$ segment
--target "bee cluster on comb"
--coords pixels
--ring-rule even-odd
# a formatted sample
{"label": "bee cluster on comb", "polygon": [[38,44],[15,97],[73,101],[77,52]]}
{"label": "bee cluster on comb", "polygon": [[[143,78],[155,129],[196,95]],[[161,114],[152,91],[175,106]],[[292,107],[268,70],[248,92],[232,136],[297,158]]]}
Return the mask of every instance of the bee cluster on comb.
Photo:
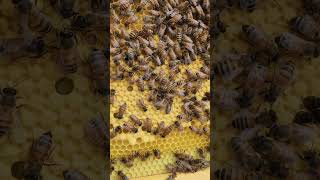
{"label": "bee cluster on comb", "polygon": [[[183,150],[187,153],[197,153],[197,148],[208,146],[209,142],[210,113],[209,100],[210,57],[209,52],[210,47],[209,38],[209,1],[205,0],[182,1],[178,0],[155,0],[149,1],[143,0],[139,2],[128,0],[111,1],[110,51],[111,57],[111,72],[110,76],[111,88],[111,125],[110,129],[112,166],[115,170],[110,177],[138,177],[171,172],[173,178],[175,173],[182,172],[181,169],[176,171],[166,169],[166,165],[175,161],[172,153]],[[182,169],[188,169],[192,172],[207,168],[208,162],[207,153],[203,152],[202,157],[193,161],[183,161]],[[200,159],[204,162],[203,166],[194,163]]]}

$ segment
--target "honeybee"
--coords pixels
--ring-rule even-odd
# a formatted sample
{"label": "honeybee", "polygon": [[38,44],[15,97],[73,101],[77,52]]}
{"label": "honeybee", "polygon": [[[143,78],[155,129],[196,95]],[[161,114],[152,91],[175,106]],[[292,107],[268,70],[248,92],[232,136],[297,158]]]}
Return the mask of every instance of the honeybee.
{"label": "honeybee", "polygon": [[153,152],[154,156],[158,159],[162,158],[161,157],[161,154],[159,149],[154,149]]}
{"label": "honeybee", "polygon": [[215,78],[215,76],[221,77],[222,79],[227,81],[231,81],[236,77],[244,70],[242,66],[240,66],[239,61],[235,60],[241,58],[237,55],[225,55],[218,61],[213,63],[212,66],[212,70],[213,78]]}
{"label": "honeybee", "polygon": [[169,101],[166,106],[166,111],[165,109],[166,114],[169,114],[171,111],[172,110],[173,100],[169,100]]}
{"label": "honeybee", "polygon": [[53,35],[56,35],[58,31],[53,25],[50,19],[38,9],[35,5],[33,1],[29,0],[14,0],[13,2],[14,4],[21,14],[20,15],[21,21],[25,22],[21,22],[23,27],[24,26],[28,26],[31,30],[39,33],[45,35],[43,34],[53,33]]}
{"label": "honeybee", "polygon": [[197,152],[199,155],[199,157],[204,159],[206,157],[205,154],[204,149],[200,148],[199,149],[198,147]]}
{"label": "honeybee", "polygon": [[276,159],[280,161],[287,166],[292,166],[292,167],[296,166],[297,161],[298,157],[294,150],[286,144],[273,140],[264,136],[257,136],[255,137],[249,141],[255,151],[261,155],[263,159],[272,160],[272,159]]}
{"label": "honeybee", "polygon": [[11,172],[12,176],[18,179],[27,179],[42,180],[41,169],[42,171],[42,165],[36,162],[30,161],[17,161],[13,163],[11,167]]}
{"label": "honeybee", "polygon": [[116,90],[115,89],[111,89],[110,92],[110,104],[114,104],[116,99]]}
{"label": "honeybee", "polygon": [[129,178],[121,171],[119,171],[117,172],[119,177],[120,177],[121,180],[129,180]]}
{"label": "honeybee", "polygon": [[147,119],[143,122],[142,126],[142,130],[147,132],[150,133],[151,133],[152,129],[152,122],[149,118],[145,118]]}
{"label": "honeybee", "polygon": [[82,15],[78,14],[72,17],[72,19],[70,21],[71,28],[74,30],[80,31],[83,30],[87,30],[91,28],[96,22],[94,15],[89,13],[90,14]]}
{"label": "honeybee", "polygon": [[14,114],[16,111],[18,107],[16,106],[16,102],[17,96],[16,98],[17,91],[16,89],[9,87],[2,89],[0,95],[0,137],[4,136],[4,135],[8,134],[15,120],[15,118]]}
{"label": "honeybee", "polygon": [[127,105],[128,104],[124,103],[119,107],[119,111],[115,113],[114,112],[114,117],[120,119],[122,119],[127,109]]}
{"label": "honeybee", "polygon": [[246,40],[258,51],[260,51],[265,53],[269,55],[273,60],[277,59],[278,55],[278,50],[274,43],[272,39],[271,39],[266,35],[264,31],[259,28],[252,25],[242,25],[242,31],[244,35]]}
{"label": "honeybee", "polygon": [[307,143],[311,143],[318,137],[318,133],[317,132],[314,128],[300,125],[292,123],[293,124],[283,125],[275,125],[271,127],[269,134],[270,136],[279,141],[293,143],[299,145],[303,145]]}
{"label": "honeybee", "polygon": [[120,158],[120,162],[124,164],[125,166],[130,168],[131,167],[133,166],[133,160],[132,156],[125,156],[127,157],[122,157]]}
{"label": "honeybee", "polygon": [[145,84],[142,78],[143,77],[141,77],[137,79],[136,82],[139,90],[142,92],[145,90]]}
{"label": "honeybee", "polygon": [[132,122],[136,125],[141,126],[142,125],[142,121],[141,120],[140,121],[138,117],[134,115],[130,115],[130,118]]}
{"label": "honeybee", "polygon": [[286,54],[288,54],[294,56],[307,56],[318,57],[319,55],[319,47],[315,43],[308,41],[305,40],[290,33],[286,32],[275,38],[275,41],[279,48],[281,50]]}
{"label": "honeybee", "polygon": [[174,124],[173,126],[172,124],[168,126],[159,130],[159,133],[162,138],[164,138],[170,134],[172,132]]}
{"label": "honeybee", "polygon": [[320,2],[317,0],[305,0],[303,1],[304,3],[304,7],[309,14],[313,15],[318,13],[320,9]]}
{"label": "honeybee", "polygon": [[30,149],[29,160],[32,161],[36,162],[42,165],[54,165],[56,164],[47,162],[51,156],[52,153],[54,149],[53,142],[53,137],[51,132],[50,131],[42,134],[38,139],[34,140]]}
{"label": "honeybee", "polygon": [[215,103],[217,107],[218,108],[222,110],[231,110],[239,108],[239,104],[236,102],[236,98],[239,97],[239,92],[235,90],[227,89],[223,89],[217,88],[215,96],[220,98],[214,98],[216,99]]}
{"label": "honeybee", "polygon": [[63,171],[63,174],[64,180],[90,180],[90,178],[88,176],[81,172],[77,170],[71,169]]}
{"label": "honeybee", "polygon": [[90,67],[91,71],[91,78],[94,80],[95,84],[95,92],[96,92],[102,95],[106,95],[108,86],[107,88],[106,78],[108,78],[107,69],[107,61],[105,56],[101,50],[97,49],[93,49],[90,55],[89,62]]}
{"label": "honeybee", "polygon": [[44,41],[41,37],[39,37],[31,39],[31,41],[27,41],[23,38],[15,38],[1,39],[0,42],[0,56],[7,56],[14,60],[18,58],[24,57],[33,58],[38,58],[45,54],[47,51],[47,47]]}
{"label": "honeybee", "polygon": [[302,101],[303,101],[303,105],[307,110],[311,111],[311,112],[316,110],[320,108],[320,97],[312,96],[306,96],[308,97],[304,97]]}
{"label": "honeybee", "polygon": [[146,105],[143,100],[144,99],[139,99],[137,102],[137,106],[145,112],[149,109],[147,107]]}
{"label": "honeybee", "polygon": [[178,121],[175,121],[174,124],[176,128],[180,131],[183,131],[184,129],[183,125]]}
{"label": "honeybee", "polygon": [[296,113],[293,121],[295,123],[303,125],[311,123],[317,123],[317,119],[314,116],[312,112],[306,111],[300,111]]}
{"label": "honeybee", "polygon": [[134,13],[133,15],[126,19],[125,24],[124,22],[125,26],[130,26],[128,25],[135,23],[138,19],[138,15],[137,17]]}
{"label": "honeybee", "polygon": [[122,127],[122,131],[125,133],[132,132],[133,133],[137,133],[138,131],[138,129],[133,125],[128,123],[124,123]]}
{"label": "honeybee", "polygon": [[80,58],[80,54],[76,44],[76,38],[72,31],[63,30],[65,31],[60,32],[59,51],[58,59],[57,61],[58,63],[61,67],[64,73],[75,73],[78,69],[78,62]]}
{"label": "honeybee", "polygon": [[85,124],[84,128],[84,132],[89,141],[89,142],[102,148],[106,148],[107,142],[107,138],[108,140],[107,134],[108,130],[107,125],[102,115],[100,114],[101,115],[97,118],[94,118],[90,120]]}
{"label": "honeybee", "polygon": [[289,60],[284,60],[286,61],[281,61],[278,66],[275,73],[276,73],[274,76],[274,81],[278,82],[277,83],[281,88],[285,88],[286,87],[295,80],[296,74],[296,69],[295,64],[293,61]]}
{"label": "honeybee", "polygon": [[258,170],[262,167],[263,163],[263,160],[259,154],[255,152],[248,142],[244,141],[241,137],[233,137],[231,140],[231,144],[230,142],[233,151],[241,163],[242,166],[249,170]]}
{"label": "honeybee", "polygon": [[254,180],[263,179],[263,176],[260,174],[253,171],[251,172],[246,171],[241,168],[235,167],[228,167],[224,168],[221,168],[214,171],[214,175],[217,180],[234,180],[243,179]]}
{"label": "honeybee", "polygon": [[189,129],[193,132],[201,136],[202,134],[203,136],[203,131],[200,129],[194,126],[189,126]]}
{"label": "honeybee", "polygon": [[301,16],[298,16],[291,19],[289,23],[291,29],[296,32],[300,34],[306,38],[307,40],[314,41],[319,41],[320,39],[320,34],[319,36],[320,31],[320,27],[318,23],[309,15],[305,15]]}
{"label": "honeybee", "polygon": [[148,151],[144,153],[139,154],[141,155],[140,156],[141,161],[146,161],[151,155],[152,154]]}
{"label": "honeybee", "polygon": [[63,18],[68,18],[74,15],[75,13],[73,9],[75,4],[75,0],[50,0],[50,4],[61,14]]}

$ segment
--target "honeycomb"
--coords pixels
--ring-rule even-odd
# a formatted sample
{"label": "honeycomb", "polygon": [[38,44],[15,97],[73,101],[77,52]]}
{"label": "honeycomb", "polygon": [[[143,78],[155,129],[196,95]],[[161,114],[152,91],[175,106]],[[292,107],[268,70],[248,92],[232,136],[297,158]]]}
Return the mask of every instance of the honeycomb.
{"label": "honeycomb", "polygon": [[[146,179],[164,179],[168,176],[153,176],[156,175],[167,173],[165,166],[166,165],[174,162],[173,152],[184,152],[198,157],[196,150],[198,148],[209,146],[209,141],[208,136],[200,136],[196,134],[189,129],[189,125],[197,125],[197,122],[191,121],[193,122],[183,123],[184,129],[182,132],[175,130],[166,137],[164,138],[142,131],[140,127],[138,133],[123,133],[119,134],[114,138],[110,140],[111,159],[118,159],[122,157],[130,155],[136,151],[142,152],[151,151],[154,149],[159,149],[161,153],[161,159],[156,159],[153,155],[145,161],[141,161],[140,159],[135,159],[132,167],[129,168],[117,160],[113,168],[115,169],[111,175],[111,179],[117,179],[117,171],[122,170],[129,178]],[[149,88],[142,92],[141,93],[136,85],[132,85],[133,90],[129,92],[128,87],[131,86],[126,80],[110,80],[110,89],[116,90],[115,103],[110,106],[110,123],[112,127],[118,126],[130,121],[129,115],[136,115],[139,119],[143,120],[147,118],[151,119],[154,126],[163,120],[167,126],[177,120],[177,115],[182,114],[182,98],[176,96],[174,99],[171,113],[167,114],[162,110],[157,110],[151,102],[148,102],[147,98],[150,93]],[[134,30],[141,30],[143,26],[143,18],[147,13],[147,8],[141,12],[137,13],[138,21],[126,27],[124,26],[125,18],[121,19],[120,23],[118,28],[130,32]],[[189,65],[179,65],[181,72],[185,72],[186,69],[190,69],[194,72],[204,64],[199,57]],[[204,93],[210,91],[210,81],[206,80],[202,85],[201,89],[197,92],[196,97],[200,100],[204,95]],[[127,109],[124,115],[123,119],[119,120],[112,115],[117,112],[123,103],[127,103]],[[136,105],[138,99],[143,99],[148,108],[148,111],[144,112]],[[168,66],[160,66],[155,68],[155,72],[162,70],[166,73],[170,72]],[[111,56],[111,70],[111,74],[115,72],[115,68],[116,66],[113,61],[113,56]],[[183,73],[178,73],[176,79],[176,80],[185,79],[186,75]],[[204,179],[209,179],[208,169],[200,172],[208,172],[201,177]],[[157,47],[159,38],[156,34],[154,38]],[[114,23],[111,19],[111,29]],[[186,178],[188,177],[177,175],[181,178]],[[211,158],[207,152],[207,159]],[[136,75],[134,77],[136,78],[140,75]],[[209,108],[209,103],[207,105]]]}
{"label": "honeycomb", "polygon": [[[281,33],[290,31],[288,26],[288,22],[290,18],[303,14],[303,9],[302,1],[280,0],[276,1],[257,1],[257,8],[254,12],[250,13],[234,8],[227,10],[221,14],[221,19],[227,26],[227,32],[221,35],[216,41],[215,56],[223,53],[232,51],[232,49],[236,49],[240,52],[245,52],[251,48],[249,44],[240,37],[241,29],[242,24],[250,24],[258,26],[262,29],[271,37],[275,37]],[[287,124],[292,122],[294,115],[302,108],[301,103],[302,97],[310,95],[320,96],[320,89],[318,85],[319,81],[318,77],[319,75],[319,58],[313,58],[311,61],[305,58],[296,58],[296,64],[297,76],[292,85],[288,87],[284,93],[280,96],[272,107],[277,113],[280,124]],[[240,132],[229,126],[231,125],[230,114],[219,112],[217,112],[215,116],[216,117],[215,130],[216,134],[214,142],[214,146],[215,150],[214,155],[214,160],[217,167],[222,167],[230,165],[230,162],[234,162],[234,156],[230,149],[229,144],[230,138],[238,134]],[[319,143],[315,143],[314,145],[317,150],[319,147]],[[214,85],[219,86],[219,84]]]}
{"label": "honeycomb", "polygon": [[[1,158],[0,163],[0,179],[13,180],[10,169],[13,162],[20,160],[26,160],[33,139],[45,132],[51,129],[55,146],[55,149],[52,155],[52,161],[59,164],[55,166],[43,167],[42,174],[45,179],[63,179],[62,171],[69,168],[74,168],[79,170],[86,174],[92,179],[105,179],[105,164],[103,152],[90,144],[84,139],[83,126],[90,118],[97,116],[99,112],[104,112],[104,106],[102,97],[94,94],[92,88],[92,82],[85,74],[89,71],[89,67],[85,63],[87,57],[88,47],[80,33],[79,44],[82,58],[78,72],[68,77],[74,80],[75,87],[71,94],[64,96],[60,95],[55,92],[55,81],[64,76],[56,65],[55,52],[51,52],[38,59],[19,59],[15,62],[11,62],[10,59],[1,57],[0,72],[1,77],[0,82],[2,88],[8,85],[19,83],[16,88],[21,99],[18,99],[18,104],[25,104],[20,109],[17,115],[17,121],[8,136],[4,136],[0,138],[0,154]],[[11,1],[0,1],[0,30],[1,38],[18,36],[18,26],[16,16],[16,12]],[[38,6],[49,16],[53,19],[55,24],[59,26],[63,26],[62,20],[52,8],[44,3],[45,1],[38,1]],[[76,6],[81,11],[87,11],[88,7],[87,2],[83,1]]]}

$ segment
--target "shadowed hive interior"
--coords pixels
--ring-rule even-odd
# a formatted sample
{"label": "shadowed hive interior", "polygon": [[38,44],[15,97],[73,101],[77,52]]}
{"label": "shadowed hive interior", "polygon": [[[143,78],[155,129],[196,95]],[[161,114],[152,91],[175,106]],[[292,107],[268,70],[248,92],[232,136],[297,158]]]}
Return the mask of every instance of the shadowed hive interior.
{"label": "shadowed hive interior", "polygon": [[[196,134],[189,129],[190,125],[200,126],[198,121],[186,122],[182,122],[184,130],[181,132],[176,129],[164,138],[144,131],[138,126],[138,133],[124,133],[118,134],[110,141],[111,153],[111,159],[116,159],[114,166],[114,170],[111,175],[111,179],[118,179],[117,171],[121,170],[130,178],[135,178],[139,179],[139,177],[152,178],[151,176],[161,174],[167,173],[166,166],[168,164],[174,163],[175,160],[173,152],[184,152],[199,157],[196,151],[199,148],[203,148],[209,145],[209,141],[208,136],[204,135],[200,136]],[[115,101],[110,108],[110,116],[111,132],[116,126],[121,126],[125,123],[130,122],[130,115],[135,115],[143,122],[146,118],[150,118],[154,127],[163,120],[166,126],[177,121],[177,116],[183,112],[182,105],[183,105],[182,98],[178,97],[174,98],[171,112],[167,115],[164,109],[157,110],[152,102],[147,101],[151,92],[147,87],[142,93],[136,84],[132,85],[125,80],[114,80],[110,79],[110,89],[116,90]],[[117,31],[122,28],[128,33],[143,29],[143,17],[148,13],[145,8],[142,12],[136,13],[139,19],[135,22],[126,27],[124,24],[127,18],[123,17],[120,21],[119,25],[111,19],[111,31]],[[147,160],[143,161],[136,159],[133,162],[133,166],[129,168],[119,161],[119,158],[131,155],[134,151],[142,152],[151,151],[154,149],[159,149],[161,153],[161,158],[157,159],[152,154]],[[174,80],[181,80],[186,79],[185,69],[189,69],[194,72],[200,69],[203,65],[203,61],[199,57],[189,65],[179,65],[180,71],[176,76]],[[210,84],[209,80],[205,80],[201,85],[201,89],[196,94],[197,99],[201,99],[210,88]],[[127,109],[122,119],[118,119],[114,117],[114,113],[118,112],[120,106],[125,103],[127,104]],[[155,72],[163,70],[168,77],[169,70],[168,64],[170,60],[166,60],[166,65],[156,66]],[[146,113],[137,106],[138,99],[143,99],[148,109]],[[111,77],[116,71],[116,65],[111,54]],[[124,55],[120,60],[122,65],[128,69],[130,68],[124,63]],[[157,47],[159,40],[158,34],[153,37]],[[144,74],[135,73],[134,78],[136,79]],[[132,91],[127,90],[129,86],[134,88]],[[205,158],[209,160],[209,154],[207,153]],[[131,7],[135,10],[137,3]],[[204,125],[210,127],[209,122]],[[209,102],[205,105],[209,108]],[[209,178],[208,172],[205,177]],[[160,179],[168,178],[161,176]],[[119,17],[122,18],[117,10]],[[113,38],[111,33],[111,39]],[[125,38],[119,38],[121,40]]]}
{"label": "shadowed hive interior", "polygon": [[[89,49],[82,35],[78,33],[79,37],[79,46],[81,53],[78,72],[66,76],[74,81],[74,89],[72,93],[68,95],[60,95],[55,92],[55,81],[64,76],[57,65],[55,55],[58,53],[51,50],[41,58],[35,59],[29,59],[23,58],[11,63],[9,58],[1,57],[0,72],[0,83],[2,88],[8,85],[16,83],[25,78],[16,88],[21,99],[18,99],[18,104],[25,104],[19,109],[18,119],[8,136],[1,137],[0,142],[0,155],[1,159],[0,164],[0,179],[16,179],[11,176],[10,168],[13,162],[20,160],[26,160],[32,141],[46,131],[51,131],[53,135],[53,139],[55,148],[51,160],[59,165],[43,167],[42,174],[45,179],[63,179],[62,171],[71,168],[77,169],[88,175],[92,179],[104,179],[105,175],[105,163],[102,151],[88,143],[84,137],[83,128],[84,124],[90,119],[98,116],[98,112],[104,112],[104,108],[102,96],[95,95],[92,88],[92,82],[85,74],[89,73],[89,68],[85,61],[87,61],[87,54]],[[0,28],[1,38],[14,37],[19,36],[18,31],[18,25],[16,13],[11,1],[1,1],[0,6],[0,18],[1,24]],[[63,27],[66,20],[62,21],[62,19],[48,4],[44,4],[45,1],[38,1],[37,6],[47,15],[51,18],[54,24],[61,28]],[[82,12],[86,12],[89,6],[85,2],[76,5],[76,9]],[[102,48],[102,44],[96,44],[95,46]]]}
{"label": "shadowed hive interior", "polygon": [[[271,1],[257,1],[257,8],[251,13],[235,8],[228,9],[223,11],[220,16],[222,21],[227,25],[227,31],[218,38],[216,42],[215,53],[216,57],[221,54],[229,52],[235,49],[241,52],[246,52],[247,50],[254,49],[241,36],[241,28],[243,24],[248,24],[258,26],[267,33],[269,37],[273,38],[279,35],[283,32],[293,32],[289,30],[288,23],[290,19],[299,15],[303,15],[303,8],[302,1],[279,0],[275,1],[269,0]],[[296,69],[297,73],[296,78],[292,84],[281,95],[273,105],[272,108],[277,113],[280,124],[287,124],[291,123],[296,113],[302,109],[302,97],[313,95],[318,97],[320,94],[320,89],[318,85],[319,81],[319,58],[312,58],[310,62],[307,58],[302,57],[300,58],[292,58],[296,63]],[[231,138],[239,134],[237,130],[230,125],[233,113],[225,113],[217,112],[216,115],[215,127],[216,135],[214,143],[215,143],[215,160],[217,167],[224,167],[229,165],[236,160],[233,152],[231,151],[229,142]],[[316,140],[313,145],[316,149],[320,148]],[[305,169],[303,165],[294,170],[298,171]],[[262,105],[262,108],[268,109],[269,105]],[[296,147],[296,151],[302,149],[307,147]]]}

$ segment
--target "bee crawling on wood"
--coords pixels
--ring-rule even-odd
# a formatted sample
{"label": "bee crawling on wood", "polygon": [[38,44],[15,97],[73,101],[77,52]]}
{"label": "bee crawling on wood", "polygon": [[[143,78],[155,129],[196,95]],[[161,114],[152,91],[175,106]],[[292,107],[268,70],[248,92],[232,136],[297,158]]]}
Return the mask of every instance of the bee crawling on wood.
{"label": "bee crawling on wood", "polygon": [[63,174],[64,180],[90,180],[90,178],[88,176],[81,172],[77,170],[69,169],[64,171],[63,170]]}
{"label": "bee crawling on wood", "polygon": [[126,103],[122,103],[124,104],[120,105],[118,112],[114,113],[114,117],[118,119],[122,119],[127,109],[127,104]]}

